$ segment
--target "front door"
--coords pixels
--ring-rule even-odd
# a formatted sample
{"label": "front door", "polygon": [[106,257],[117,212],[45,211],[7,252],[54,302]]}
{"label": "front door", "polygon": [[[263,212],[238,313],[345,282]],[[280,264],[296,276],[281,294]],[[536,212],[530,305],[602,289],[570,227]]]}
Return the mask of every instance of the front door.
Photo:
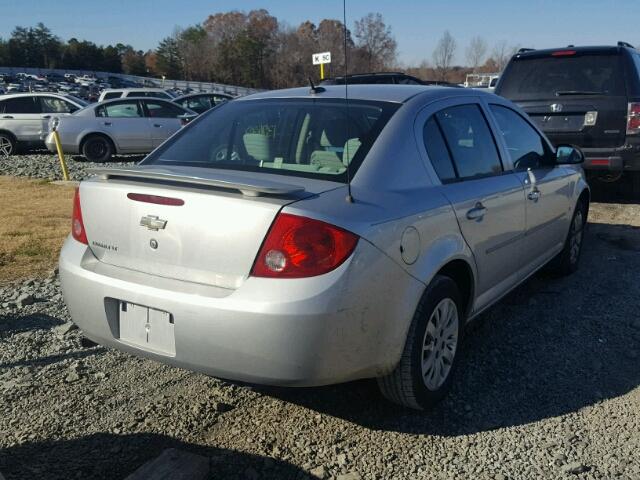
{"label": "front door", "polygon": [[151,133],[148,119],[144,116],[141,104],[138,100],[125,100],[109,102],[96,108],[96,115],[97,115],[100,129],[109,135],[116,142],[119,153],[146,153],[152,151]]}
{"label": "front door", "polygon": [[144,100],[145,105],[151,132],[153,149],[158,146],[181,128],[182,123],[179,117],[185,113],[183,110],[167,101],[152,99]]}
{"label": "front door", "polygon": [[526,208],[526,255],[525,262],[531,271],[547,261],[561,249],[567,234],[572,213],[571,209],[572,187],[566,178],[570,173],[555,163],[555,155],[540,135],[525,118],[515,111],[503,105],[491,104],[490,109],[503,136],[517,175],[524,188]]}

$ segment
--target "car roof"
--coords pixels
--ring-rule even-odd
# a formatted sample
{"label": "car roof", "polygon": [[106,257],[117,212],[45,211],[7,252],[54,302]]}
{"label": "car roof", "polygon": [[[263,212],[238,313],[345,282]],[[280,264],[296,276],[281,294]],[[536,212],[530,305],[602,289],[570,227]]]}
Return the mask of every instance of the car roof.
{"label": "car roof", "polygon": [[[478,95],[482,92],[459,88],[453,88],[445,86],[380,84],[369,85],[363,84],[348,85],[348,99],[358,100],[383,101],[398,103],[405,103],[413,97],[424,94],[434,100],[451,96]],[[310,87],[304,87],[262,92],[242,97],[233,101],[247,101],[259,99],[280,98],[324,98],[345,99],[345,85],[322,85],[322,92],[312,93]]]}
{"label": "car roof", "polygon": [[23,97],[36,96],[54,96],[68,98],[69,96],[68,94],[55,92],[17,92],[19,93],[14,93],[3,95],[0,100],[11,98]]}
{"label": "car roof", "polygon": [[554,48],[536,50],[534,49],[524,49],[515,54],[515,58],[533,58],[546,57],[558,51],[574,51],[578,54],[616,54],[620,53],[624,50],[631,50],[635,51],[635,49],[622,45],[615,46],[569,46]]}
{"label": "car roof", "polygon": [[106,89],[102,91],[105,92],[120,92],[141,91],[148,91],[165,92],[165,90],[161,88],[157,87],[131,87],[127,88],[116,88]]}

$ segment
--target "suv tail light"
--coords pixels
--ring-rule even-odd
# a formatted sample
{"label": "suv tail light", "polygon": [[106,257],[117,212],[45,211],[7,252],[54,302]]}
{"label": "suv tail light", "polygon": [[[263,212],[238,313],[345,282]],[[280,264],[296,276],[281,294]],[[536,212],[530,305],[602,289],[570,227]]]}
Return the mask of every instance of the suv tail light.
{"label": "suv tail light", "polygon": [[321,221],[294,215],[281,213],[276,218],[265,239],[252,268],[251,275],[257,277],[282,278],[299,278],[317,276],[333,270],[343,263],[352,253],[357,244],[359,237],[351,232]]}
{"label": "suv tail light", "polygon": [[76,188],[74,196],[73,204],[72,223],[72,235],[74,239],[88,246],[88,241],[83,221],[80,200],[79,188]]}
{"label": "suv tail light", "polygon": [[626,133],[629,135],[640,134],[640,103],[629,103],[628,106],[627,124],[627,128]]}

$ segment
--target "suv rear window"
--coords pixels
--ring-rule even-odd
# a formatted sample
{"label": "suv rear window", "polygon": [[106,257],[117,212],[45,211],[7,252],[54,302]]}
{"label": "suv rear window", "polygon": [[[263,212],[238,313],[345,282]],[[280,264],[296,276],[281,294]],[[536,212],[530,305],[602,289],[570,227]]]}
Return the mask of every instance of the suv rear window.
{"label": "suv rear window", "polygon": [[344,101],[337,99],[268,99],[227,102],[201,117],[145,160],[143,164],[179,165],[272,173],[293,176],[301,176],[347,182],[347,166],[353,175],[398,105],[386,102],[360,101],[350,101],[347,109]]}
{"label": "suv rear window", "polygon": [[544,98],[551,98],[559,96],[584,94],[589,95],[622,96],[625,92],[621,55],[601,54],[577,54],[571,56],[523,57],[513,60],[505,71],[498,93],[503,96],[512,100],[520,100]]}

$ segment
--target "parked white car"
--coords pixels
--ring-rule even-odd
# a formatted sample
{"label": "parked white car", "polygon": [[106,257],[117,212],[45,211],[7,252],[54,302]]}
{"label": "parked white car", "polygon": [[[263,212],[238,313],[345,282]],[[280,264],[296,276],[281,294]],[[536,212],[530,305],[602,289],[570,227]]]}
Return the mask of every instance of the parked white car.
{"label": "parked white car", "polygon": [[68,115],[85,107],[87,103],[80,99],[70,95],[51,93],[20,93],[3,95],[0,101],[0,155],[12,155],[19,146],[43,146],[43,141],[48,129],[48,123],[53,115],[62,118],[61,116]]}
{"label": "parked white car", "polygon": [[124,154],[147,153],[153,150],[198,114],[164,99],[146,98],[125,98],[91,105],[70,116],[52,118],[49,123],[49,132],[45,144],[50,151],[55,152],[56,147],[52,131],[58,130],[64,153],[81,154],[91,161],[98,162],[108,161],[113,154]]}
{"label": "parked white car", "polygon": [[168,100],[172,100],[174,97],[165,90],[158,88],[126,88],[122,89],[106,89],[102,91],[98,100],[100,102],[119,98],[138,97],[144,97],[159,98]]}

